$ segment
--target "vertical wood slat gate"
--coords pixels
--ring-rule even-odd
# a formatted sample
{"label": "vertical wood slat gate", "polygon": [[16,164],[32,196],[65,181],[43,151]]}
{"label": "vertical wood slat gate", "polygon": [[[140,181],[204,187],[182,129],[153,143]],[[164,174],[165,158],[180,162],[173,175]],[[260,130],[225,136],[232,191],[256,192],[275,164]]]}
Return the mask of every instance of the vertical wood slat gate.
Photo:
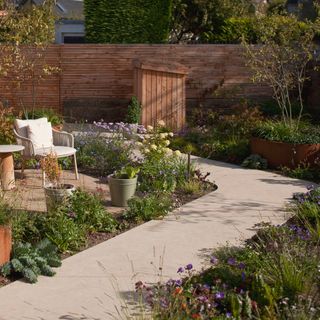
{"label": "vertical wood slat gate", "polygon": [[186,111],[186,99],[185,86],[187,73],[187,68],[177,63],[171,63],[161,64],[158,62],[148,60],[146,61],[134,60],[134,94],[140,102],[142,106],[142,117],[141,121],[144,126],[150,125],[154,126],[158,121],[162,120],[167,124],[165,125],[175,131],[182,129],[185,125]]}

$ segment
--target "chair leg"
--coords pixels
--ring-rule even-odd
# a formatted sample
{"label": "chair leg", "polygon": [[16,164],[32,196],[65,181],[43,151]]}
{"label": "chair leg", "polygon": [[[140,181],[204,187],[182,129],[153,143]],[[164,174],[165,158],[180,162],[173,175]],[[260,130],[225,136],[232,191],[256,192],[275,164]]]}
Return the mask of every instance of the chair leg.
{"label": "chair leg", "polygon": [[45,186],[45,172],[46,171],[42,170],[42,184],[44,188]]}
{"label": "chair leg", "polygon": [[77,165],[76,154],[73,155],[74,162],[74,166],[75,176],[76,180],[79,180],[78,168]]}
{"label": "chair leg", "polygon": [[26,160],[25,157],[22,156],[21,169],[21,173],[23,176],[25,168],[26,164]]}

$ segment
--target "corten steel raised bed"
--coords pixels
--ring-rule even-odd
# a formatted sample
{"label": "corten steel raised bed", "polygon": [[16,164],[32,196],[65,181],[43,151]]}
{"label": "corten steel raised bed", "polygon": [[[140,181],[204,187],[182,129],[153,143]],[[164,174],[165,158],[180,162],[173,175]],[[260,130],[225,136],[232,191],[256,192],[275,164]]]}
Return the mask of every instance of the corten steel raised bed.
{"label": "corten steel raised bed", "polygon": [[1,266],[7,262],[10,261],[10,256],[12,248],[12,236],[11,227],[7,226],[0,226],[0,266]]}
{"label": "corten steel raised bed", "polygon": [[320,144],[293,144],[289,143],[272,141],[260,138],[254,137],[250,139],[251,153],[254,154],[258,154],[264,158],[268,160],[268,166],[271,168],[278,168],[281,166],[285,166],[290,168],[294,168],[303,163],[309,164],[311,166],[315,165],[316,158],[320,158]]}

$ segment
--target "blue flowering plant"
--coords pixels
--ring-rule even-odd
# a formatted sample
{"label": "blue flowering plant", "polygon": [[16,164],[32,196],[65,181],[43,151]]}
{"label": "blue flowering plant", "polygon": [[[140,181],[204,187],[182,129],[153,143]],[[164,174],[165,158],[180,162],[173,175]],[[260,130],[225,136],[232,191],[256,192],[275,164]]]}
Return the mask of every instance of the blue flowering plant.
{"label": "blue flowering plant", "polygon": [[86,172],[99,176],[106,176],[118,170],[127,165],[131,165],[134,160],[135,141],[129,140],[125,137],[125,133],[129,135],[137,134],[137,131],[142,133],[144,129],[142,126],[120,123],[112,123],[96,122],[91,130],[80,133],[75,138],[75,144],[78,151],[78,161],[80,169]]}

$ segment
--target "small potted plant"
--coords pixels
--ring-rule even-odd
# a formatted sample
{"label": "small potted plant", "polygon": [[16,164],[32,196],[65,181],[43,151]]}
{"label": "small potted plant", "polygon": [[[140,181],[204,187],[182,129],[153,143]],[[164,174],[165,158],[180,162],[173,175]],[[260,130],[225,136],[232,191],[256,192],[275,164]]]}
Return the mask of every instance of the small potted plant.
{"label": "small potted plant", "polygon": [[61,173],[61,168],[58,162],[57,155],[51,152],[41,159],[41,167],[45,176],[45,179],[50,182],[44,186],[45,194],[46,201],[47,211],[51,211],[64,202],[70,197],[75,190],[75,186],[71,184],[64,184],[60,183]]}
{"label": "small potted plant", "polygon": [[134,196],[136,190],[138,174],[140,170],[131,166],[127,166],[120,170],[121,171],[117,171],[112,175],[108,176],[108,181],[110,189],[111,199],[112,205],[122,207],[128,206],[127,205],[128,200]]}
{"label": "small potted plant", "polygon": [[0,203],[0,267],[9,261],[10,261],[10,256],[12,248],[12,235],[10,223],[10,214],[11,210],[10,209],[6,204],[2,203]]}

